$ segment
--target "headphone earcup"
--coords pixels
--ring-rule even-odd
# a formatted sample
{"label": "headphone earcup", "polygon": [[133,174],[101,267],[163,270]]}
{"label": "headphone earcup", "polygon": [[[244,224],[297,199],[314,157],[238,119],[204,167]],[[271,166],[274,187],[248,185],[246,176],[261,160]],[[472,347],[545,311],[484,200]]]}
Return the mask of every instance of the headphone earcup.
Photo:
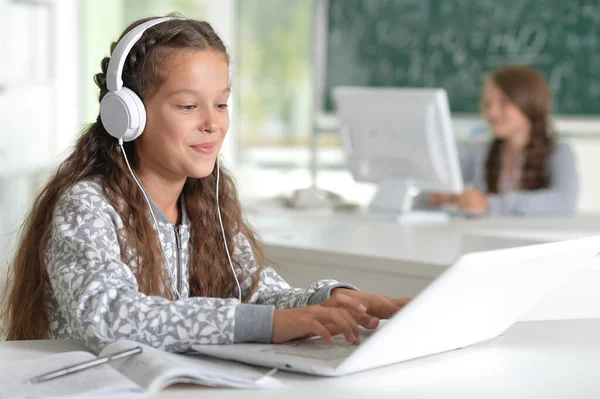
{"label": "headphone earcup", "polygon": [[146,115],[145,108],[142,101],[135,92],[123,86],[118,92],[108,92],[102,99],[100,105],[100,115],[103,126],[110,135],[125,142],[133,141],[142,134],[146,123]]}

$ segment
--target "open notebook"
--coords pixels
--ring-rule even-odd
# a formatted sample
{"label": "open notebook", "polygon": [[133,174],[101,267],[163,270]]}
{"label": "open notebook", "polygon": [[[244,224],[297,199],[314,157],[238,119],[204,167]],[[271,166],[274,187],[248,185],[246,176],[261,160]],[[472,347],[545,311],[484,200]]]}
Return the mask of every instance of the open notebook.
{"label": "open notebook", "polygon": [[29,385],[24,383],[27,379],[59,368],[94,359],[94,354],[82,351],[75,351],[51,355],[43,358],[6,363],[0,362],[0,399],[11,398],[56,398],[102,396],[135,396],[156,392],[170,385],[178,383],[189,383],[217,387],[252,388],[274,388],[282,385],[277,380],[265,374],[268,370],[256,368],[237,363],[210,358],[195,354],[185,355],[168,353],[133,341],[116,341],[105,348],[98,356],[105,356],[138,346],[142,347],[142,353],[70,375],[37,384]]}

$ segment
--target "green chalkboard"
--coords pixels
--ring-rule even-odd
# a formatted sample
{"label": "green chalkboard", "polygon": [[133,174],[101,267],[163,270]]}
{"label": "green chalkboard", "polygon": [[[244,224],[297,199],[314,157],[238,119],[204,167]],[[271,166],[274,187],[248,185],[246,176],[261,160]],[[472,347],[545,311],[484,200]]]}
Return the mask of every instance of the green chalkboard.
{"label": "green chalkboard", "polygon": [[419,87],[441,87],[448,90],[452,113],[476,113],[478,109],[481,86],[487,73],[500,66],[515,63],[532,65],[542,70],[549,82],[553,93],[553,110],[558,114],[600,115],[600,0],[329,0],[327,7],[327,51],[325,73],[324,107],[332,111],[331,88],[341,85]]}

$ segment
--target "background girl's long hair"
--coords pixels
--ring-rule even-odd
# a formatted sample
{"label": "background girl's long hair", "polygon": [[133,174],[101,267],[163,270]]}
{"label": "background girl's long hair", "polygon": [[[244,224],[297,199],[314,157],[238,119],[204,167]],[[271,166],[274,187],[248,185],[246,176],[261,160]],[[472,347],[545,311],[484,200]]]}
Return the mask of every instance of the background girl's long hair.
{"label": "background girl's long hair", "polygon": [[[519,188],[523,190],[534,190],[548,187],[549,177],[547,171],[547,166],[555,144],[555,138],[549,123],[551,97],[548,85],[541,73],[529,66],[506,66],[494,72],[489,79],[500,88],[503,93],[521,110],[531,123],[530,139],[524,149],[524,163]],[[490,148],[486,163],[486,178],[488,193],[499,193],[499,181],[502,169],[502,163],[504,144],[504,140],[495,139]]]}

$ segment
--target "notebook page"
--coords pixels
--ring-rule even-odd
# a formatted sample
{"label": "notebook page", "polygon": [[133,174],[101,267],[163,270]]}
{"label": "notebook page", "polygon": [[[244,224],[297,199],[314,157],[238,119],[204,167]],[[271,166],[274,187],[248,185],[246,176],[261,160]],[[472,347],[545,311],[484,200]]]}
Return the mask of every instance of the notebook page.
{"label": "notebook page", "polygon": [[282,386],[280,382],[270,376],[264,377],[265,373],[264,369],[258,369],[235,362],[224,361],[219,359],[206,358],[200,355],[183,355],[170,353],[131,341],[122,340],[111,344],[101,352],[101,356],[139,346],[143,348],[142,353],[133,357],[123,359],[112,362],[112,367],[118,370],[148,392],[153,393],[158,391],[169,385],[182,382],[218,387],[251,388],[272,388]]}
{"label": "notebook page", "polygon": [[98,396],[113,396],[117,394],[121,397],[138,397],[143,392],[135,383],[109,366],[105,365],[95,367],[79,372],[36,384],[28,385],[24,381],[35,376],[78,363],[95,359],[95,356],[90,353],[81,351],[74,351],[46,356],[42,358],[0,363],[0,399],[35,398],[64,398]]}

